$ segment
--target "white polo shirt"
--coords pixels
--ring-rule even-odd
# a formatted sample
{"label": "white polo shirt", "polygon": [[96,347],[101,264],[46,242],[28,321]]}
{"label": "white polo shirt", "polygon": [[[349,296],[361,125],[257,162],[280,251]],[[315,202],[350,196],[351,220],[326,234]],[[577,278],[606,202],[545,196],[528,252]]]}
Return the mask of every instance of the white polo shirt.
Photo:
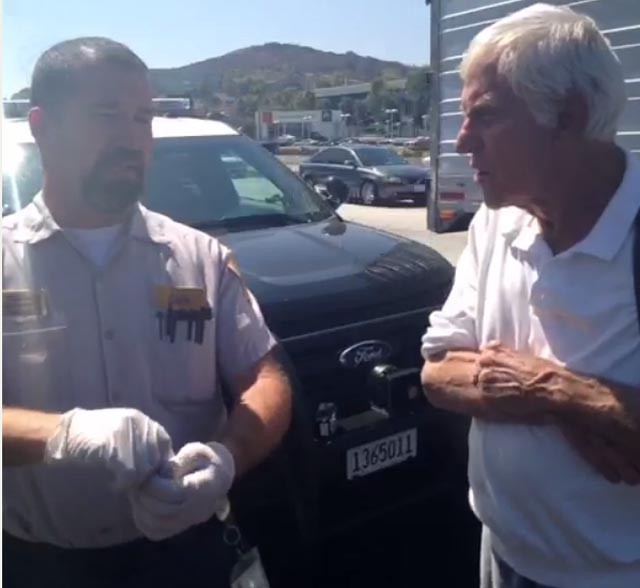
{"label": "white polo shirt", "polygon": [[[40,196],[23,210],[3,220],[3,404],[59,413],[74,408],[134,407],[161,423],[171,435],[175,451],[191,440],[205,442],[218,439],[227,416],[218,386],[220,377],[227,380],[251,367],[273,347],[274,341],[255,300],[229,265],[230,251],[211,237],[137,205],[130,223],[120,233],[106,264],[97,266],[54,221]],[[139,537],[125,494],[112,491],[108,474],[100,468],[36,465],[3,469],[3,529],[25,540],[45,542],[65,547],[100,547],[122,543]],[[196,340],[195,323],[190,334],[186,320],[177,320],[174,340],[167,334],[168,310],[159,300],[159,292],[183,293],[192,288],[212,312],[203,321],[202,341]],[[47,311],[28,317],[20,303],[29,293],[42,293]],[[7,290],[19,291],[10,304]]]}
{"label": "white polo shirt", "polygon": [[[570,249],[554,256],[542,237],[536,219],[516,207],[494,211],[481,207],[470,227],[467,246],[457,267],[454,287],[443,309],[430,315],[431,324],[422,340],[424,357],[451,348],[480,349],[494,339],[515,350],[553,360],[577,372],[605,378],[640,389],[640,339],[632,273],[633,220],[640,206],[640,164],[629,154],[622,184],[589,235]],[[610,484],[570,448],[557,427],[496,424],[473,419],[469,440],[469,473],[472,508],[483,523],[491,529],[494,550],[519,573],[538,582],[559,588],[626,588],[640,586],[640,487]]]}

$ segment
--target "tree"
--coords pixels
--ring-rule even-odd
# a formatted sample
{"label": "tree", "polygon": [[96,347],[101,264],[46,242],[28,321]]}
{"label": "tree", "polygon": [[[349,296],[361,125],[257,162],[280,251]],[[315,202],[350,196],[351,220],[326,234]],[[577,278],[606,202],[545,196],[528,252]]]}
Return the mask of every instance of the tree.
{"label": "tree", "polygon": [[319,77],[321,76],[318,76],[315,81],[315,87],[318,88],[322,88],[331,87],[333,84],[333,80],[329,77],[325,76]]}
{"label": "tree", "polygon": [[339,108],[342,113],[349,114],[353,116],[354,112],[355,100],[351,97],[346,96],[341,99],[339,104]]}
{"label": "tree", "polygon": [[314,110],[316,107],[316,98],[312,91],[307,91],[302,93],[298,96],[296,108],[300,110]]}
{"label": "tree", "polygon": [[420,127],[423,125],[423,116],[429,113],[431,102],[430,98],[431,94],[431,71],[427,68],[421,68],[420,70],[413,72],[408,76],[406,90],[408,96],[411,102],[411,111],[413,118],[414,125]]}
{"label": "tree", "polygon": [[367,97],[367,107],[369,112],[374,118],[378,119],[382,117],[382,111],[384,106],[385,94],[385,86],[384,82],[380,77],[372,82],[370,91]]}
{"label": "tree", "polygon": [[274,104],[278,109],[287,110],[293,110],[296,105],[296,92],[291,89],[287,89],[274,96]]}
{"label": "tree", "polygon": [[385,84],[383,79],[381,78],[377,78],[372,82],[371,87],[371,94],[375,95],[379,95],[383,92],[385,88]]}
{"label": "tree", "polygon": [[17,100],[20,99],[29,99],[30,97],[30,88],[28,87],[22,89],[11,96],[11,99]]}
{"label": "tree", "polygon": [[225,93],[231,96],[237,96],[241,95],[238,86],[237,79],[239,76],[237,72],[233,70],[230,70],[221,75],[221,90]]}
{"label": "tree", "polygon": [[207,80],[203,80],[199,86],[193,93],[195,97],[201,98],[208,101],[212,98],[213,92],[211,86]]}
{"label": "tree", "polygon": [[356,126],[370,123],[370,115],[367,106],[366,100],[356,100],[354,103],[354,110],[353,114],[355,121]]}
{"label": "tree", "polygon": [[426,68],[421,68],[418,70],[410,73],[407,78],[406,91],[410,98],[415,99],[428,95],[430,91],[431,71]]}

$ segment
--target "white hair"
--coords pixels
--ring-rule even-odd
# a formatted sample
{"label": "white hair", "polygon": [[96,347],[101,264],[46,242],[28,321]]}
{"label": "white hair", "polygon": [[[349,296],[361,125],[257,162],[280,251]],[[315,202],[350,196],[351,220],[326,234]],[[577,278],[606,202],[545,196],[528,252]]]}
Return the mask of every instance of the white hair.
{"label": "white hair", "polygon": [[606,39],[599,30],[593,20],[566,7],[556,7],[541,2],[507,16],[478,33],[471,43],[461,65],[461,73],[463,81],[484,65],[495,64],[499,75],[505,78],[516,95],[522,98],[539,124],[549,127],[556,126],[562,101],[573,91],[586,99],[589,116],[585,134],[589,138],[612,141],[616,134],[618,119],[626,103],[625,83],[621,65]]}

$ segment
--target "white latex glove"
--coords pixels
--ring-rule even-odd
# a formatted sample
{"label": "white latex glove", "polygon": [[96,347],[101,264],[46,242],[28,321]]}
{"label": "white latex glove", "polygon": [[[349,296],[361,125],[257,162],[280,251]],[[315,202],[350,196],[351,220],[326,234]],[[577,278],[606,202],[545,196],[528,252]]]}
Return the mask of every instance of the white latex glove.
{"label": "white latex glove", "polygon": [[55,432],[46,444],[44,459],[45,463],[67,463],[103,466],[113,473],[115,480],[114,485],[116,489],[125,489],[140,485],[173,457],[172,441],[164,427],[136,409],[124,408],[112,408],[93,410],[86,410],[76,408],[62,415],[61,421]]}
{"label": "white latex glove", "polygon": [[138,529],[150,540],[161,540],[180,533],[195,525],[205,522],[226,502],[226,496],[233,482],[235,474],[235,463],[232,455],[224,445],[217,443],[207,445],[199,443],[189,443],[183,447],[169,463],[169,468],[151,478],[139,488],[131,490],[129,494],[134,520]]}

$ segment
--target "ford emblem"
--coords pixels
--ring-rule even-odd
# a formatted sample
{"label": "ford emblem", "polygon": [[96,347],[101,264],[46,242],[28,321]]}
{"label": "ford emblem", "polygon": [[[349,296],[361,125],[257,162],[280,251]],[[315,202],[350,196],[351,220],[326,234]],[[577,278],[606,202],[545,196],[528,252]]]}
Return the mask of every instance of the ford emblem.
{"label": "ford emblem", "polygon": [[357,368],[362,366],[387,360],[393,353],[392,347],[386,342],[378,340],[371,340],[357,343],[341,352],[339,359],[340,363],[345,367],[352,368]]}

